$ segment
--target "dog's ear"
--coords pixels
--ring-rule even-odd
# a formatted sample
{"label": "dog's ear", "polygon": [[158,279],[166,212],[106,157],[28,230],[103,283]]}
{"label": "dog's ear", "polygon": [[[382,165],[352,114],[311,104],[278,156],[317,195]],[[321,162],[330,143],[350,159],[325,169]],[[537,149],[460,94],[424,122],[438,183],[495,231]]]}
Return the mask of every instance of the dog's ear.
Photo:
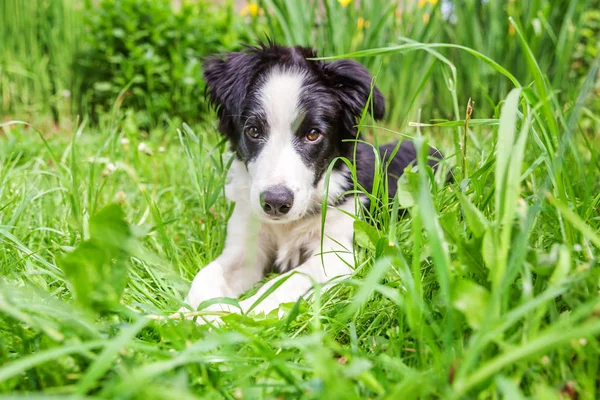
{"label": "dog's ear", "polygon": [[235,52],[229,54],[223,59],[215,57],[207,58],[204,63],[204,77],[206,84],[206,94],[211,104],[216,108],[220,122],[219,128],[221,132],[230,138],[235,140],[235,123],[239,118],[242,111],[242,106],[258,60],[253,54]]}
{"label": "dog's ear", "polygon": [[353,127],[356,119],[360,116],[367,105],[376,120],[382,119],[385,112],[385,101],[384,97],[377,87],[373,83],[373,78],[366,68],[359,63],[353,60],[339,60],[324,65],[324,69],[326,77],[339,97],[342,105],[344,109],[349,111],[353,119],[350,123]]}

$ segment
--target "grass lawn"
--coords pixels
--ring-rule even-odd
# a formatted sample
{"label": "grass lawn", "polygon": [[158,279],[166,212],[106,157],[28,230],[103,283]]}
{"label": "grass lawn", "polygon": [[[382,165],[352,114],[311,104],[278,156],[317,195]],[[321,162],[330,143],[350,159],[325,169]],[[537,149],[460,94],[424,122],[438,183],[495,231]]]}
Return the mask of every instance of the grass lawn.
{"label": "grass lawn", "polygon": [[[396,201],[372,207],[377,227],[358,221],[355,226],[357,244],[357,275],[310,301],[287,305],[283,320],[272,316],[228,316],[221,327],[198,326],[192,321],[166,318],[179,307],[194,273],[218,255],[224,242],[226,221],[233,207],[221,195],[230,156],[212,124],[170,127],[149,134],[139,131],[132,114],[116,112],[95,127],[85,123],[57,131],[42,124],[2,123],[0,131],[0,394],[0,398],[224,398],[233,399],[274,398],[371,399],[448,398],[595,398],[599,397],[600,273],[598,262],[600,243],[600,143],[597,132],[579,129],[583,117],[598,121],[583,101],[592,89],[589,81],[569,105],[561,103],[532,58],[526,61],[535,79],[532,85],[512,80],[516,88],[504,99],[498,99],[495,115],[401,129],[400,133],[375,128],[379,140],[410,135],[423,147],[426,141],[443,149],[457,181],[447,186],[424,167],[405,172]],[[409,208],[406,218],[397,219],[398,206]],[[510,75],[495,64],[496,76]]]}

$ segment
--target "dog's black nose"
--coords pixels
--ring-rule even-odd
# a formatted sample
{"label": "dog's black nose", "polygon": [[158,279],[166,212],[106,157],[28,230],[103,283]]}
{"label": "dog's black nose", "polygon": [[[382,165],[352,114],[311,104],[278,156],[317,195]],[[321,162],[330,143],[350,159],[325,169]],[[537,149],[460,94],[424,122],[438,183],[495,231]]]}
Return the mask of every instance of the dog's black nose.
{"label": "dog's black nose", "polygon": [[291,190],[290,190],[284,186],[279,185],[270,187],[268,189],[261,193],[260,198],[261,205],[265,213],[271,216],[275,216],[287,214],[290,210],[293,204],[294,196]]}

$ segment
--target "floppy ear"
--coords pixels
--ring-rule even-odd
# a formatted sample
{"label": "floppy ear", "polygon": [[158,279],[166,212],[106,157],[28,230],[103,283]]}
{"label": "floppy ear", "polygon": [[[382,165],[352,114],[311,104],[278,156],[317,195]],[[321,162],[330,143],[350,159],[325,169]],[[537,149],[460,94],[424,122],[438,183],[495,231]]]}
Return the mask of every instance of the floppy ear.
{"label": "floppy ear", "polygon": [[243,53],[229,53],[224,60],[216,57],[209,57],[204,63],[204,77],[206,84],[206,94],[211,104],[216,108],[220,122],[219,125],[219,130],[231,140],[236,141],[235,126],[236,122],[239,118],[242,111],[242,105],[247,93],[247,89],[249,85],[258,62],[258,58],[251,54]]}
{"label": "floppy ear", "polygon": [[350,124],[352,130],[358,117],[360,117],[365,107],[368,106],[375,119],[379,120],[383,118],[385,110],[385,101],[384,97],[377,87],[373,83],[373,78],[366,68],[359,63],[353,60],[340,60],[323,65],[326,76],[339,98],[344,109],[349,111],[351,120],[345,122]]}

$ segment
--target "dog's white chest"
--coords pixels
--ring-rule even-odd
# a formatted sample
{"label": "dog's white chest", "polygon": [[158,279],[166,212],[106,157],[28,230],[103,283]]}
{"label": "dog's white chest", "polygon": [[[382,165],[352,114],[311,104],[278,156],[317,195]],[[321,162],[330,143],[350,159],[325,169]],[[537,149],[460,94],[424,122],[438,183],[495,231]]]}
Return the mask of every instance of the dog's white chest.
{"label": "dog's white chest", "polygon": [[270,267],[279,272],[286,272],[297,267],[306,261],[309,257],[313,257],[317,252],[320,244],[320,224],[318,215],[294,224],[276,225],[267,225],[262,228],[266,231],[263,237],[268,241],[265,244],[271,251],[273,263]]}

